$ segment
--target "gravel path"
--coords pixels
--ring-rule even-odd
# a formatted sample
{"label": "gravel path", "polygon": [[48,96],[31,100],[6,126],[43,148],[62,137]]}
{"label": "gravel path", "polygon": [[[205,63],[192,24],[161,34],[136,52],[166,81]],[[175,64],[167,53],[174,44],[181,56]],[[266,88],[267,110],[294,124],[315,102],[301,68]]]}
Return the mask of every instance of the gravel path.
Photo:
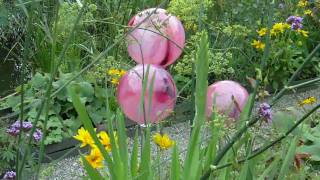
{"label": "gravel path", "polygon": [[[46,164],[42,170],[41,179],[52,180],[64,180],[66,179],[71,180],[75,180],[82,179],[82,177],[85,173],[79,160],[80,156],[75,156],[77,157],[66,158],[54,164]],[[304,112],[293,110],[293,107],[298,107],[297,102],[301,101],[301,100],[310,96],[314,96],[318,99],[320,99],[320,88],[314,89],[309,91],[292,94],[288,95],[284,95],[281,99],[273,109],[275,111],[285,111],[293,113],[297,117],[302,115]],[[170,127],[165,127],[162,132],[168,133],[172,139],[174,139],[177,144],[179,148],[180,152],[187,148],[188,141],[190,136],[190,127],[188,122],[181,123],[175,124]],[[154,157],[157,152],[157,147],[152,142],[152,153]],[[208,134],[206,130],[203,130],[202,137],[204,139],[208,138]],[[167,151],[161,156],[169,158],[171,151]],[[306,109],[312,108],[312,105],[307,105]],[[132,143],[132,139],[129,139],[129,147]],[[161,158],[162,161],[168,161],[164,158]],[[186,155],[182,151],[181,156]],[[320,113],[319,109],[317,113]],[[302,110],[301,108],[297,108],[298,109]],[[168,164],[167,162],[163,164]]]}

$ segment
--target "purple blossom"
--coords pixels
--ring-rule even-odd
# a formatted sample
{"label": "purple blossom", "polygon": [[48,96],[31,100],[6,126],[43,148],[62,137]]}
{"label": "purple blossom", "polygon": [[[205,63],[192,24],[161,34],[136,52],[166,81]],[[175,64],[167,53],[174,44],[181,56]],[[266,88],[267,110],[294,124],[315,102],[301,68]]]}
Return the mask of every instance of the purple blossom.
{"label": "purple blossom", "polygon": [[7,128],[6,132],[12,136],[16,136],[20,133],[20,129],[15,129],[17,128],[9,127],[11,128]]}
{"label": "purple blossom", "polygon": [[12,171],[7,171],[4,176],[4,180],[14,180],[16,177],[16,172]]}
{"label": "purple blossom", "polygon": [[32,129],[33,126],[31,122],[23,122],[23,130],[26,131],[30,131],[28,130]]}
{"label": "purple blossom", "polygon": [[302,24],[303,18],[299,16],[289,16],[286,21],[288,24],[291,24],[291,29],[295,30],[302,29],[303,25]]}
{"label": "purple blossom", "polygon": [[259,112],[259,116],[263,118],[269,123],[271,123],[272,119],[272,114],[271,107],[270,105],[266,103],[262,103],[261,105],[260,103],[258,114]]}
{"label": "purple blossom", "polygon": [[[21,122],[18,120],[12,124],[9,128],[7,128],[6,132],[11,135],[13,136],[17,136],[20,133],[21,127],[20,128]],[[31,122],[22,122],[22,130],[27,131],[28,131],[33,127]]]}
{"label": "purple blossom", "polygon": [[42,131],[40,129],[36,129],[36,130],[33,135],[34,140],[37,142],[39,142],[41,140],[43,132],[42,134]]}
{"label": "purple blossom", "polygon": [[303,25],[300,23],[292,23],[291,25],[291,29],[295,30],[302,29]]}

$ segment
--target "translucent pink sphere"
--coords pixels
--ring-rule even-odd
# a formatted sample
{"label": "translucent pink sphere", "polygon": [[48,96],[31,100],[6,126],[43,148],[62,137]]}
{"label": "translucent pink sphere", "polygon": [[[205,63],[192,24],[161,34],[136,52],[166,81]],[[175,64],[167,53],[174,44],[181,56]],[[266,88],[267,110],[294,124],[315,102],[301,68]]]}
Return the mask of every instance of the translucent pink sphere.
{"label": "translucent pink sphere", "polygon": [[[151,123],[156,123],[165,118],[173,111],[176,101],[177,94],[176,93],[176,87],[174,82],[170,74],[165,70],[159,66],[150,65],[147,87],[146,93],[144,97],[146,117]],[[142,93],[142,88],[143,66],[141,63],[126,73],[120,80],[117,91],[117,99],[125,115],[130,119],[135,122],[139,124],[145,124],[145,122],[142,108],[140,108],[140,105]],[[154,81],[153,90],[151,95],[152,99],[151,105],[149,107],[149,90],[151,87],[151,80],[154,73]],[[144,65],[145,77],[146,75],[148,65]]]}
{"label": "translucent pink sphere", "polygon": [[[128,50],[129,54],[137,63],[142,64],[148,64],[159,65],[165,67],[171,64],[178,59],[182,52],[180,48],[184,48],[185,42],[185,32],[182,24],[176,17],[169,14],[163,9],[159,9],[151,8],[143,11],[134,16],[129,22],[129,26],[135,27],[142,22],[140,26],[128,35],[127,39],[128,43]],[[151,13],[152,15],[147,19],[146,19]],[[167,39],[168,37],[171,41]]]}
{"label": "translucent pink sphere", "polygon": [[[248,94],[247,90],[238,83],[233,81],[226,80],[224,81],[219,81],[213,84],[208,87],[207,96],[207,105],[206,114],[208,118],[211,117],[212,111],[212,109],[214,109],[220,113],[227,114],[228,112],[228,116],[235,119],[239,118],[240,114],[242,111],[247,101],[249,95]],[[232,97],[232,95],[234,97],[234,101]],[[213,106],[214,103],[214,108]]]}

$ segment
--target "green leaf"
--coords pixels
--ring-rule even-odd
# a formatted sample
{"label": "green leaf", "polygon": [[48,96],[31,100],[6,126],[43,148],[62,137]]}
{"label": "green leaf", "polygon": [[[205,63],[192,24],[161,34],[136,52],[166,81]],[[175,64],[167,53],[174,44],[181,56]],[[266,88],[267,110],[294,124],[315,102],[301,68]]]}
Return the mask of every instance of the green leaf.
{"label": "green leaf", "polygon": [[180,168],[179,157],[178,148],[176,144],[175,144],[173,148],[172,155],[171,169],[170,180],[179,180],[180,178]]}
{"label": "green leaf", "polygon": [[208,41],[206,32],[202,32],[201,36],[201,40],[198,48],[196,62],[196,87],[195,98],[196,112],[193,125],[194,127],[188,146],[188,150],[184,164],[184,168],[182,176],[182,179],[188,180],[189,179],[193,180],[194,179],[198,179],[199,177],[201,167],[200,162],[200,132],[201,127],[205,119],[206,99],[207,89],[208,81],[207,83],[208,68],[209,54],[208,56],[209,50]]}
{"label": "green leaf", "polygon": [[[276,129],[278,133],[284,133],[288,131],[288,130],[296,123],[294,122],[296,118],[293,116],[283,112],[276,112],[273,117],[272,126]],[[296,129],[293,133],[295,136],[298,132],[298,129]]]}
{"label": "green leaf", "polygon": [[310,145],[304,145],[298,148],[297,151],[299,153],[304,153],[312,155],[310,156],[310,160],[316,161],[320,161],[320,140],[318,140],[318,141]]}
{"label": "green leaf", "polygon": [[147,180],[152,179],[151,172],[152,172],[151,165],[151,153],[150,134],[150,127],[147,127],[145,130],[145,135],[142,149],[141,166],[141,176],[139,179],[143,180]]}
{"label": "green leaf", "polygon": [[281,167],[280,172],[278,176],[278,180],[282,180],[285,179],[285,175],[287,174],[289,170],[289,166],[293,164],[294,157],[296,152],[297,142],[298,140],[298,136],[294,137],[291,141],[291,143],[290,145],[286,156]]}
{"label": "green leaf", "polygon": [[138,129],[136,129],[135,132],[133,147],[131,157],[131,161],[130,165],[131,169],[131,174],[133,178],[137,176],[138,170],[138,147],[139,143],[138,136],[139,138],[138,133]]}
{"label": "green leaf", "polygon": [[102,180],[104,179],[96,169],[92,168],[90,164],[87,161],[83,155],[82,154],[81,158],[85,169],[89,176],[91,180]]}
{"label": "green leaf", "polygon": [[272,162],[268,167],[259,178],[258,180],[264,180],[268,178],[272,179],[274,178],[270,177],[270,173],[276,169],[278,169],[278,166],[280,161],[280,157],[278,156],[276,156],[274,160]]}
{"label": "green leaf", "polygon": [[111,158],[107,152],[104,147],[99,140],[97,136],[91,121],[84,105],[85,104],[82,104],[80,99],[78,95],[76,93],[75,87],[71,85],[71,86],[68,87],[68,91],[71,97],[72,101],[73,104],[79,116],[79,117],[83,124],[86,130],[88,130],[94,141],[97,146],[102,154],[108,165],[110,172],[112,178],[116,178],[115,175],[116,175],[114,169],[114,164]]}

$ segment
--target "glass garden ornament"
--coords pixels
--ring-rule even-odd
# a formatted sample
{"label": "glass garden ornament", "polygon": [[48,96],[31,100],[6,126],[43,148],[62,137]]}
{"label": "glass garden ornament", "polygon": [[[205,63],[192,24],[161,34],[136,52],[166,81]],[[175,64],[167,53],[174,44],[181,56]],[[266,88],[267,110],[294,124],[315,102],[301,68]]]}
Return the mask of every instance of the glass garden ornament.
{"label": "glass garden ornament", "polygon": [[[140,64],[128,71],[120,80],[117,90],[117,99],[119,103],[121,108],[126,116],[133,121],[139,124],[145,124],[149,122],[153,123],[157,123],[165,118],[173,111],[176,101],[177,96],[175,84],[170,74],[160,66],[150,65],[144,65]],[[148,78],[146,90],[143,98],[144,102],[145,111],[143,111],[141,100],[141,97],[143,93],[143,78],[142,80],[143,75]],[[151,97],[151,105],[149,102],[149,97]],[[153,80],[153,87],[152,85]]]}
{"label": "glass garden ornament", "polygon": [[210,118],[212,114],[213,109],[218,112],[227,115],[231,118],[238,119],[247,101],[249,95],[248,94],[247,90],[238,83],[233,81],[226,80],[224,81],[220,81],[216,82],[208,87],[207,96],[207,101],[206,114],[208,118]]}
{"label": "glass garden ornament", "polygon": [[128,48],[129,55],[139,64],[148,64],[159,65],[165,67],[171,64],[178,59],[181,54],[185,44],[185,32],[182,23],[174,16],[166,12],[166,10],[162,9],[151,8],[143,11],[132,17],[128,24],[131,28],[140,25],[135,29],[127,36]]}

